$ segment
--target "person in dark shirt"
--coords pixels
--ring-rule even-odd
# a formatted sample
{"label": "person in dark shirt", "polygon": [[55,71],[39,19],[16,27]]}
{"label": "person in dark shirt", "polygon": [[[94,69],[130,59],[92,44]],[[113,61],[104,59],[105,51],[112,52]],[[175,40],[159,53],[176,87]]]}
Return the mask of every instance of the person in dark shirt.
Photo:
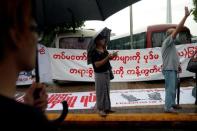
{"label": "person in dark shirt", "polygon": [[[25,96],[24,103],[20,103],[15,101],[14,97],[16,88],[16,81],[20,71],[24,70],[29,71],[35,67],[36,53],[37,33],[35,32],[36,24],[32,16],[31,7],[31,0],[1,0],[0,3],[0,73],[0,126],[0,130],[34,130],[55,130],[55,129],[45,116],[43,111],[46,109],[47,103],[47,97],[44,85],[38,83],[34,83],[27,91]],[[40,93],[40,98],[36,100],[33,98],[33,94],[34,90],[39,87],[43,89]]]}
{"label": "person in dark shirt", "polygon": [[96,48],[95,49],[92,56],[92,62],[95,74],[95,79],[96,97],[96,106],[101,116],[106,116],[107,114],[108,113],[113,111],[111,111],[110,92],[110,72],[112,67],[111,66],[109,60],[113,58],[117,54],[110,54],[106,49],[106,38],[101,35],[98,35],[95,39]]}

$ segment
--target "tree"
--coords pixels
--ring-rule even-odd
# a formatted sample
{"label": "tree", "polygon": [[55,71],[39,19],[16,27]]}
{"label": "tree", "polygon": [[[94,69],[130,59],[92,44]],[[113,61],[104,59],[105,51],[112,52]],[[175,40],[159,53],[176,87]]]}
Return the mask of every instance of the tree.
{"label": "tree", "polygon": [[[56,35],[57,34],[64,33],[68,30],[71,30],[73,28],[73,24],[71,23],[66,23],[61,25],[49,27],[44,30],[43,36],[41,41],[39,42],[45,45],[47,47],[52,47],[52,43]],[[83,26],[84,26],[84,21],[79,21],[81,22],[75,22],[75,26],[73,30],[74,32],[75,30],[75,28],[79,28]]]}
{"label": "tree", "polygon": [[193,0],[194,7],[192,15],[193,14],[194,15],[194,19],[197,23],[197,0]]}

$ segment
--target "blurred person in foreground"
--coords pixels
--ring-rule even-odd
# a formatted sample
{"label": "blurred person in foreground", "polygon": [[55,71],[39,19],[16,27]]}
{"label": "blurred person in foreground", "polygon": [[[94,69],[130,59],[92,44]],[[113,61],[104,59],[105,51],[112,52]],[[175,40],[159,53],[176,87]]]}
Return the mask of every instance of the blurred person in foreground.
{"label": "blurred person in foreground", "polygon": [[[1,0],[0,3],[0,73],[0,114],[1,118],[0,119],[1,129],[5,129],[7,130],[11,129],[20,130],[54,130],[50,123],[44,114],[44,110],[46,109],[47,105],[47,95],[45,89],[45,85],[38,83],[33,83],[31,87],[27,91],[24,97],[24,103],[19,103],[14,99],[16,88],[16,81],[20,71],[24,70],[28,71],[32,70],[35,66],[36,54],[36,45],[38,37],[36,31],[36,24],[33,18],[31,7],[31,0]],[[33,94],[36,88],[42,88],[40,94],[40,98],[35,100],[33,97]]]}
{"label": "blurred person in foreground", "polygon": [[185,9],[185,14],[181,21],[177,26],[176,28],[171,28],[167,30],[167,36],[162,45],[162,49],[161,53],[162,55],[163,67],[162,72],[164,76],[165,80],[165,100],[164,111],[167,113],[177,113],[176,109],[178,109],[181,107],[175,104],[176,94],[176,88],[178,83],[177,78],[177,73],[180,73],[181,71],[180,61],[179,58],[177,50],[175,46],[176,46],[176,37],[177,35],[182,29],[186,20],[190,14],[191,12],[191,10],[190,12],[186,6]]}

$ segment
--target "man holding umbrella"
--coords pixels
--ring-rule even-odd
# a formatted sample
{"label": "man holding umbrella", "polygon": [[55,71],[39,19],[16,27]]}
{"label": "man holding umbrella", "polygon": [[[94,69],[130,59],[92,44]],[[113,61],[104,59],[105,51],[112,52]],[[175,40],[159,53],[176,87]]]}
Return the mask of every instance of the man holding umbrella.
{"label": "man holding umbrella", "polygon": [[106,48],[109,41],[110,34],[111,30],[104,28],[103,30],[94,37],[88,47],[88,64],[92,64],[94,69],[95,75],[95,79],[96,97],[96,105],[100,115],[102,116],[106,116],[107,113],[114,112],[112,111],[111,111],[110,92],[110,79],[113,79],[112,70],[111,72],[112,68],[109,61],[110,60],[118,54],[116,53],[110,54],[107,50]]}

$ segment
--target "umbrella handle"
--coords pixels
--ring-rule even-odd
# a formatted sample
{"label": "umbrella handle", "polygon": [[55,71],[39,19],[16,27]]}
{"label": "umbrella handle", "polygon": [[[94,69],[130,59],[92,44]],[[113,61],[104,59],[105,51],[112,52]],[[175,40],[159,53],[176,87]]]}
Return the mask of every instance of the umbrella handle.
{"label": "umbrella handle", "polygon": [[[38,47],[37,45],[36,54],[36,60],[35,73],[35,79],[36,83],[39,83],[40,82],[39,71],[39,66],[38,61],[39,63],[38,52]],[[33,96],[35,100],[39,98],[41,96],[39,96],[41,89],[40,88],[36,88],[33,94]]]}
{"label": "umbrella handle", "polygon": [[[68,113],[68,105],[66,101],[63,101],[62,103],[63,109],[61,115],[60,114],[59,118],[56,119],[51,121],[53,125],[54,124],[57,125],[64,121],[64,120]],[[38,55],[39,51],[38,53],[38,48],[37,46],[36,55],[36,64],[35,71],[36,83],[39,83],[40,82],[39,69],[39,62],[38,64],[39,60]],[[35,99],[39,98],[39,95],[38,95],[41,90],[38,89],[40,88],[36,89],[34,93],[34,97]]]}
{"label": "umbrella handle", "polygon": [[39,83],[40,81],[39,68],[39,59],[38,55],[39,51],[38,52],[38,47],[37,45],[36,54],[36,62],[35,73],[36,83]]}
{"label": "umbrella handle", "polygon": [[62,101],[63,110],[62,111],[61,115],[59,116],[60,117],[54,120],[51,120],[50,122],[55,125],[58,125],[62,123],[65,119],[68,113],[68,106],[67,101]]}
{"label": "umbrella handle", "polygon": [[75,21],[76,23],[74,12],[69,8],[67,9],[70,14],[71,14],[72,20],[73,33],[76,33],[76,29],[75,31],[76,26]]}

